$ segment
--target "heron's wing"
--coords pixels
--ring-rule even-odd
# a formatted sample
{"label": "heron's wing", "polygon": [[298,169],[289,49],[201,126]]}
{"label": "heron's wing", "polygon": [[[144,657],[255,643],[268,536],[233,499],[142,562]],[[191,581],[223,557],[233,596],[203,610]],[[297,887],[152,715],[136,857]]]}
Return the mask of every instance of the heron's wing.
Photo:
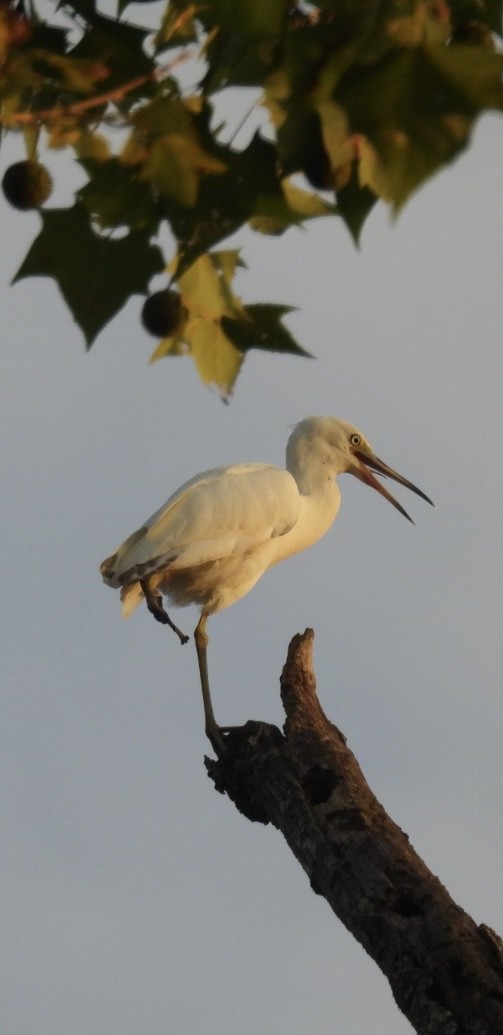
{"label": "heron's wing", "polygon": [[288,471],[264,464],[244,464],[214,469],[197,476],[183,486],[139,529],[122,544],[101,566],[103,577],[114,586],[138,579],[165,568],[180,569],[245,552],[277,536],[283,535],[295,525],[299,509],[299,494],[295,480]]}

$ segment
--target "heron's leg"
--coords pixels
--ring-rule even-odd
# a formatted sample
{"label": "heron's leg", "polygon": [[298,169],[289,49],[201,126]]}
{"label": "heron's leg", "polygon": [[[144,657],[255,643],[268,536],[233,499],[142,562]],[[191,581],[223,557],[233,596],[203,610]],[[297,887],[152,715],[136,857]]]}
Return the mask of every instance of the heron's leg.
{"label": "heron's leg", "polygon": [[159,622],[163,624],[167,624],[178,636],[182,644],[189,642],[189,637],[180,630],[171,620],[163,605],[161,594],[151,586],[149,579],[140,580],[140,585],[145,597],[148,609]]}
{"label": "heron's leg", "polygon": [[199,668],[205,719],[205,732],[215,748],[221,752],[225,751],[225,747],[220,730],[215,718],[211,698],[208,673],[207,656],[208,636],[206,632],[207,615],[203,612],[196,627],[194,635]]}

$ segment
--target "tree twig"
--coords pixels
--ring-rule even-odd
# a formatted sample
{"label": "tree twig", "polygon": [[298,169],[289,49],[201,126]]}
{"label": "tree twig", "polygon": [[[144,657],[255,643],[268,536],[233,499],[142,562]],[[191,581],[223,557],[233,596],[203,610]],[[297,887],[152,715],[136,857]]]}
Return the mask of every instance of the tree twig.
{"label": "tree twig", "polygon": [[36,111],[28,111],[5,114],[0,113],[0,123],[7,127],[18,125],[31,125],[54,121],[64,118],[73,118],[78,117],[88,111],[106,104],[122,100],[124,96],[141,86],[149,82],[161,80],[169,75],[176,66],[189,59],[190,54],[186,51],[177,56],[169,65],[156,69],[149,73],[138,76],[112,89],[67,105],[60,105]]}

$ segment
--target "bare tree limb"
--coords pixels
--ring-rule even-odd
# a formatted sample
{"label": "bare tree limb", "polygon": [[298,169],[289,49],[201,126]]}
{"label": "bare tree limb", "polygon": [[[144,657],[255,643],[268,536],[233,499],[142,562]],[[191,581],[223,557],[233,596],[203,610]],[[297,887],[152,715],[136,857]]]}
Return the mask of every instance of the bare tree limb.
{"label": "bare tree limb", "polygon": [[324,896],[336,914],[372,957],[389,980],[395,1000],[419,1035],[503,1035],[503,942],[487,925],[477,925],[451,898],[445,888],[418,857],[402,830],[389,818],[368,785],[341,732],[325,716],[318,701],[312,663],[313,631],[293,638],[281,679],[281,695],[286,714],[284,732],[270,725],[252,722],[226,736],[226,757],[205,762],[218,791],[225,792],[248,819],[277,826],[309,877],[313,891]]}

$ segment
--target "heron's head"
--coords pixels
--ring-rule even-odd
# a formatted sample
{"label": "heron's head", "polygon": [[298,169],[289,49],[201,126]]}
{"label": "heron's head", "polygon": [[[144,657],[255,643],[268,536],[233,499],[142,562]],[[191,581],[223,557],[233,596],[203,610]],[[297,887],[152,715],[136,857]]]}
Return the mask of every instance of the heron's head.
{"label": "heron's head", "polygon": [[305,451],[310,454],[311,462],[315,456],[321,462],[330,468],[333,474],[350,473],[377,491],[408,519],[413,521],[401,505],[375,476],[377,474],[384,478],[389,478],[401,484],[418,495],[432,505],[432,501],[417,487],[378,458],[367,440],[360,430],[344,420],[324,417],[311,417],[303,421],[297,426],[290,439],[289,447],[301,453]]}
{"label": "heron's head", "polygon": [[377,491],[395,507],[403,516],[412,521],[409,515],[403,507],[375,476],[374,472],[385,478],[389,478],[406,487],[432,505],[432,501],[416,486],[377,457],[364,435],[356,428],[342,421],[333,422],[339,426],[342,437],[346,436],[348,462],[347,471],[369,486]]}

